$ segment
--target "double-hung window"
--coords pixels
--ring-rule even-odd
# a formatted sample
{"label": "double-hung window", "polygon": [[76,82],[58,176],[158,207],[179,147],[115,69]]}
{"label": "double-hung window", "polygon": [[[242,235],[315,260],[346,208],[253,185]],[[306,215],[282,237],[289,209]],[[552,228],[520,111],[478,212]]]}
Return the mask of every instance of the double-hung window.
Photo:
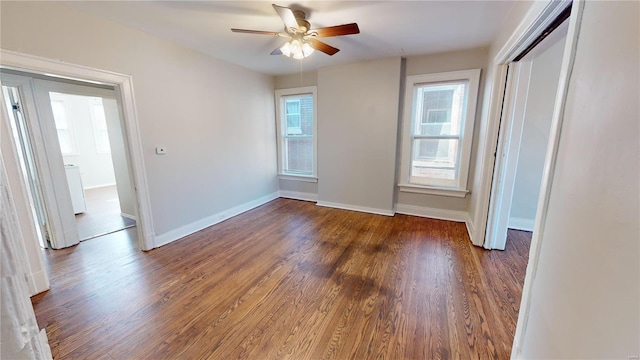
{"label": "double-hung window", "polygon": [[425,75],[407,76],[403,125],[402,175],[399,184],[401,191],[425,193],[463,197],[468,193],[466,188],[470,159],[480,73],[479,69]]}
{"label": "double-hung window", "polygon": [[96,153],[101,154],[109,154],[111,153],[104,106],[101,98],[91,98],[91,119],[93,127],[95,141]]}
{"label": "double-hung window", "polygon": [[278,141],[278,164],[280,177],[304,180],[315,180],[316,176],[316,91],[316,87],[304,87],[300,88],[275,90],[276,102],[277,131]]}
{"label": "double-hung window", "polygon": [[77,152],[73,129],[68,116],[67,105],[64,99],[58,98],[55,94],[51,94],[52,99],[50,101],[54,119],[61,153],[65,156],[70,155],[75,155]]}

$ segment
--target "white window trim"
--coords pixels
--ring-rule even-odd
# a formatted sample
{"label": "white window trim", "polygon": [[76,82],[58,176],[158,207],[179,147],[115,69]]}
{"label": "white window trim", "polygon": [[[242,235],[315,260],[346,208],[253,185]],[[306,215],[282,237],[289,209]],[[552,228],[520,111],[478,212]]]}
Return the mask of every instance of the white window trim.
{"label": "white window trim", "polygon": [[[430,74],[407,76],[406,81],[402,135],[401,173],[398,185],[403,192],[421,193],[457,197],[465,197],[468,192],[467,185],[470,162],[473,131],[475,119],[481,69],[476,69]],[[423,185],[410,183],[410,177],[411,151],[412,147],[411,134],[413,123],[415,96],[415,86],[420,84],[440,82],[456,81],[457,80],[468,80],[467,110],[460,148],[458,184],[453,187],[443,187]]]}
{"label": "white window trim", "polygon": [[[275,91],[276,130],[277,135],[278,165],[278,176],[280,179],[304,181],[307,182],[317,182],[317,86],[310,86],[308,87],[303,87],[284,89],[279,89]],[[288,173],[283,172],[284,153],[283,148],[283,136],[286,117],[284,117],[284,110],[282,106],[282,97],[292,95],[301,95],[303,94],[312,94],[313,98],[313,161],[312,174],[308,175]]]}

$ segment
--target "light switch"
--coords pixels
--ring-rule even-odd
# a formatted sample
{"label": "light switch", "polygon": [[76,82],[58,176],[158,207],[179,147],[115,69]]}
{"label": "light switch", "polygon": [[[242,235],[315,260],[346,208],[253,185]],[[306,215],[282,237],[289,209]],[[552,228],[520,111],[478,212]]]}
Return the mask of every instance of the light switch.
{"label": "light switch", "polygon": [[167,151],[166,147],[156,147],[156,154],[159,155],[164,155],[168,152]]}

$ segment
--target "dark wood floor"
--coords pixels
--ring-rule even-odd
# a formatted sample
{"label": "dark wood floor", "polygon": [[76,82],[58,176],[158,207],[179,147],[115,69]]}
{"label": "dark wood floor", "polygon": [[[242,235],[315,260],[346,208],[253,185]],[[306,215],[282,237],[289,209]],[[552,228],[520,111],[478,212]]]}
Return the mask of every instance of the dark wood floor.
{"label": "dark wood floor", "polygon": [[135,232],[127,230],[81,243],[73,248],[45,251],[45,259],[51,278],[51,290],[32,299],[40,327],[46,327],[55,359],[232,359],[237,358],[260,359],[290,358],[295,359],[390,359],[509,358],[528,255],[528,240],[516,235],[504,251],[487,251],[471,246],[464,224],[400,215],[388,217],[320,207],[308,202],[280,199],[160,248],[145,253],[135,249]]}

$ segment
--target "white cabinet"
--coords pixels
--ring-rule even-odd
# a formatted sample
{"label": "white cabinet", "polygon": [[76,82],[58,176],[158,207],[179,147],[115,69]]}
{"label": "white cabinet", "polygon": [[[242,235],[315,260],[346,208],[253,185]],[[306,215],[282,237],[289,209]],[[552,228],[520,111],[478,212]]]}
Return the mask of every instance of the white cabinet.
{"label": "white cabinet", "polygon": [[74,214],[82,213],[86,211],[86,207],[85,196],[79,169],[79,166],[73,165],[65,165],[66,175],[70,193],[73,207]]}

